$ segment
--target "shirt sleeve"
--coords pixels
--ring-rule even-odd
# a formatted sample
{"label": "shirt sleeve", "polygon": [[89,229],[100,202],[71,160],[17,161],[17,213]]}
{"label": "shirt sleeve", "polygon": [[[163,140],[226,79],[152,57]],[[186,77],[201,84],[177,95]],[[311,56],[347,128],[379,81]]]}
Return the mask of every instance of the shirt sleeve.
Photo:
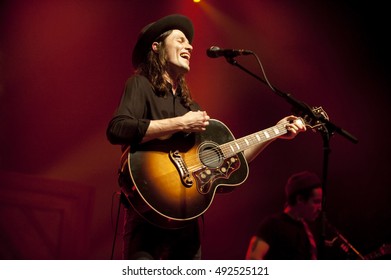
{"label": "shirt sleeve", "polygon": [[275,234],[275,226],[276,228],[275,221],[276,223],[274,216],[272,216],[264,219],[259,226],[257,232],[256,231],[256,236],[260,239],[264,240],[266,242],[270,245],[273,243],[273,238]]}
{"label": "shirt sleeve", "polygon": [[136,75],[128,79],[126,82],[123,94],[119,105],[112,119],[110,121],[106,133],[108,140],[113,144],[131,145],[140,143],[147,131],[150,121],[145,115],[146,109],[146,96],[148,91],[152,91],[152,87],[148,80],[144,77]]}

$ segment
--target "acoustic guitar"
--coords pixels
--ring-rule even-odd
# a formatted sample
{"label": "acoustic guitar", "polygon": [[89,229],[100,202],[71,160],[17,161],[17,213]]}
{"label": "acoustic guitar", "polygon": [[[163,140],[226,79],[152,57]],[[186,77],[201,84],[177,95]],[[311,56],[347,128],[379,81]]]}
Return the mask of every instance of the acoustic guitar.
{"label": "acoustic guitar", "polygon": [[[153,224],[167,228],[176,228],[184,226],[187,222],[193,220],[205,213],[210,206],[216,193],[225,193],[230,192],[243,183],[247,178],[249,173],[248,164],[243,154],[246,149],[280,136],[287,133],[286,123],[281,123],[271,127],[236,140],[227,126],[220,121],[211,118],[205,132],[187,134],[179,133],[172,135],[169,139],[161,140],[156,139],[141,145],[134,151],[128,147],[123,154],[121,168],[122,177],[121,190],[128,201],[139,214]],[[313,128],[318,125],[302,119],[307,126]]]}

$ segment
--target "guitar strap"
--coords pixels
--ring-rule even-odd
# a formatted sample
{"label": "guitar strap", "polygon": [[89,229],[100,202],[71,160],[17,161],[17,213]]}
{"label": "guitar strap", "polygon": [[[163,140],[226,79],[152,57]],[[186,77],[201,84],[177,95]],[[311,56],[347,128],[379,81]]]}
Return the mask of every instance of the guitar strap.
{"label": "guitar strap", "polygon": [[310,245],[310,249],[311,257],[312,260],[316,260],[317,258],[317,248],[315,240],[313,235],[307,223],[304,219],[299,220],[301,221],[304,227],[306,234],[307,234]]}

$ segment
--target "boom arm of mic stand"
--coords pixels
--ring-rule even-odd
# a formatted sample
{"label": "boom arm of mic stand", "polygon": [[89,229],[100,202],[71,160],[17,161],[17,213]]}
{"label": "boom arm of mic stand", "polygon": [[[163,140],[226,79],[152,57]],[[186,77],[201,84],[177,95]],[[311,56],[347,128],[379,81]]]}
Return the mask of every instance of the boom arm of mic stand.
{"label": "boom arm of mic stand", "polygon": [[[284,92],[273,86],[272,87],[273,92],[283,98],[297,110],[311,116],[319,121],[319,122],[324,124],[327,128],[328,132],[330,135],[334,132],[336,132],[349,140],[354,143],[358,143],[358,139],[351,134],[345,130],[339,127],[325,118],[321,115],[315,115],[312,111],[311,107],[304,103],[305,102],[300,101],[295,98],[290,94]],[[247,69],[238,63],[234,58],[230,57],[226,57],[227,62],[235,66],[236,66],[242,70],[255,78],[265,84],[268,85],[266,81],[257,75]]]}

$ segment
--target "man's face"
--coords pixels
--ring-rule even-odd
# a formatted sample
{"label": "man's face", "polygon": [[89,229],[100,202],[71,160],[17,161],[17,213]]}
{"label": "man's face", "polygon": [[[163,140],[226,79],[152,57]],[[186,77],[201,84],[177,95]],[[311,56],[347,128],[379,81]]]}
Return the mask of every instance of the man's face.
{"label": "man's face", "polygon": [[186,37],[182,31],[178,30],[173,30],[169,36],[165,39],[166,57],[168,64],[169,62],[169,67],[170,71],[176,74],[180,74],[187,73],[190,69],[190,60],[191,52],[193,48]]}
{"label": "man's face", "polygon": [[318,216],[322,208],[322,188],[314,188],[312,192],[312,196],[307,200],[309,201],[301,201],[301,210],[302,218],[303,218],[308,221],[314,221]]}

